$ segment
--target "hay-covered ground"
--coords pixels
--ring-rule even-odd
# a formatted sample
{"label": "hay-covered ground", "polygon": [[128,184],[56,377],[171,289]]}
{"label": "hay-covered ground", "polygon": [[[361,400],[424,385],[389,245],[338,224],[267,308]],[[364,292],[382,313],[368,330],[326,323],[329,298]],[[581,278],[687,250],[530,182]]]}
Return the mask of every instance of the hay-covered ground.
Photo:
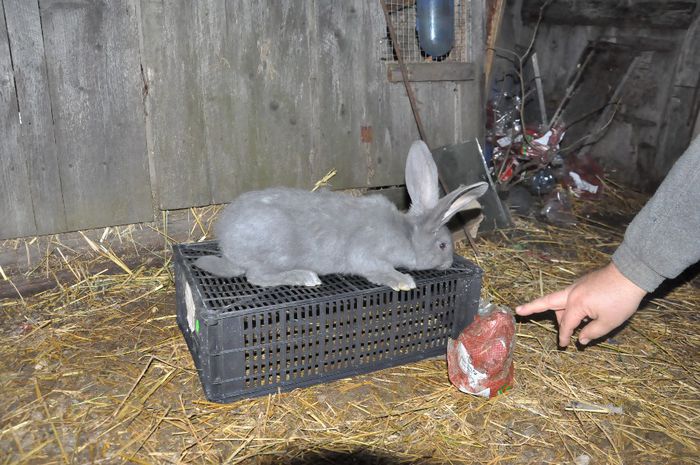
{"label": "hay-covered ground", "polygon": [[[655,464],[700,463],[699,316],[700,289],[688,282],[646,303],[626,327],[602,344],[582,350],[556,348],[556,329],[550,316],[517,322],[516,389],[489,401],[461,394],[448,383],[445,359],[434,359],[292,392],[224,405],[206,403],[191,359],[175,321],[174,286],[169,254],[163,249],[147,252],[134,245],[132,257],[116,254],[116,243],[135,239],[130,230],[116,228],[92,243],[94,250],[56,253],[60,240],[49,241],[45,261],[24,273],[42,280],[67,270],[76,278],[38,294],[0,300],[2,344],[0,348],[0,463],[127,463],[438,464],[457,463],[480,464]],[[630,218],[643,202],[640,197],[610,186],[603,201],[575,202],[578,226],[562,228],[519,218],[513,230],[498,232],[477,240],[478,258],[468,246],[458,250],[485,269],[484,295],[510,307],[568,284],[580,274],[603,264],[622,237],[623,226],[606,226],[616,218]],[[190,239],[198,239],[206,228],[194,211]],[[151,257],[162,266],[132,266]],[[26,243],[7,241],[4,248],[28,247]],[[567,408],[573,402],[580,402],[578,410]]]}

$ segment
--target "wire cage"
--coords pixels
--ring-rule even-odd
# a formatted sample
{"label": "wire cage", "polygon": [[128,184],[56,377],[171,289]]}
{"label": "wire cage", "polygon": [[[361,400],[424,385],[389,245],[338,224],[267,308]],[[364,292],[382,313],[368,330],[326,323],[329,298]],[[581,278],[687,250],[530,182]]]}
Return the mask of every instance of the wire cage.
{"label": "wire cage", "polygon": [[[385,0],[389,16],[395,31],[404,63],[419,63],[436,61],[421,50],[418,40],[416,28],[416,0]],[[470,0],[454,0],[455,13],[454,18],[454,46],[446,57],[441,57],[438,61],[457,62],[471,62],[471,51],[467,39],[470,35]],[[387,28],[386,36],[381,40],[382,54],[383,60],[389,63],[398,63],[398,57]]]}

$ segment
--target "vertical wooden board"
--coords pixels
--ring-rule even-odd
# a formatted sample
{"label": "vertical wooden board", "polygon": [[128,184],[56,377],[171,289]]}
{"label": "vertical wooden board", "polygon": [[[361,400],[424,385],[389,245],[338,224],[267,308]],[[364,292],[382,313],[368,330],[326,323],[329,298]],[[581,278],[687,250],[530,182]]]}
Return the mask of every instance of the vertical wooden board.
{"label": "vertical wooden board", "polygon": [[469,27],[467,60],[475,64],[475,80],[466,82],[460,87],[458,104],[462,113],[462,124],[463,132],[461,136],[461,141],[473,138],[483,142],[485,137],[486,105],[485,61],[487,37],[486,14],[486,0],[467,0],[468,9],[462,14],[466,14]]}
{"label": "vertical wooden board", "polygon": [[[384,131],[387,142],[386,153],[392,157],[392,163],[389,168],[393,171],[385,174],[392,177],[387,179],[386,185],[392,184],[397,185],[404,184],[404,172],[407,155],[412,143],[420,137],[410,103],[403,83],[393,83],[383,82],[386,93],[382,99],[381,116],[388,124]],[[426,119],[423,102],[419,100],[419,110],[423,123],[427,125],[426,130],[430,132],[432,125]]]}
{"label": "vertical wooden board", "polygon": [[537,51],[540,68],[540,73],[543,78],[543,90],[549,119],[565,95],[567,88],[578,69],[577,62],[582,56],[583,52],[590,41],[601,35],[601,31],[597,28],[592,28],[548,25],[539,29],[535,44],[535,50]]}
{"label": "vertical wooden board", "polygon": [[151,137],[149,142],[156,183],[155,190],[157,201],[161,209],[172,209],[209,204],[211,200],[205,146],[202,81],[209,78],[208,69],[202,76],[201,57],[210,45],[202,42],[202,33],[198,26],[198,16],[204,2],[164,2],[160,0],[141,0],[141,14],[143,42],[142,61],[148,84],[147,106]]}
{"label": "vertical wooden board", "polygon": [[35,230],[34,216],[26,166],[19,150],[19,118],[10,47],[6,25],[3,2],[0,1],[0,155],[0,219],[0,238],[11,238],[34,234]]}
{"label": "vertical wooden board", "polygon": [[[232,66],[222,77],[228,84],[230,103],[225,102],[225,92],[217,92],[215,88],[207,88],[207,127],[225,141],[226,151],[217,153],[210,148],[209,152],[212,176],[217,178],[213,185],[231,184],[237,192],[277,185],[311,188],[313,184],[310,172],[312,147],[310,133],[312,113],[311,88],[313,82],[309,72],[310,56],[318,52],[308,38],[313,25],[308,22],[308,10],[313,5],[309,2],[269,0],[260,2],[226,2],[226,28],[221,53]],[[226,112],[229,116],[222,121],[215,121],[219,111],[227,104]],[[215,170],[219,166],[226,166],[226,171]],[[212,193],[215,198],[220,199],[217,193]]]}
{"label": "vertical wooden board", "polygon": [[484,87],[480,80],[476,80],[459,83],[457,87],[457,106],[456,111],[458,116],[456,121],[458,142],[476,138],[483,142],[485,131]]}
{"label": "vertical wooden board", "polygon": [[65,213],[59,171],[46,66],[38,0],[4,0],[4,4],[8,30],[12,45],[12,53],[19,104],[22,120],[19,146],[22,159],[26,162],[36,225],[37,235],[66,231]]}
{"label": "vertical wooden board", "polygon": [[[310,40],[308,23],[310,3],[291,0],[269,0],[265,2],[252,2],[254,17],[260,18],[258,44],[257,48],[251,43],[245,47],[244,62],[255,65],[257,85],[253,85],[250,91],[252,105],[255,109],[250,116],[248,133],[255,134],[255,142],[240,154],[245,159],[257,161],[249,169],[256,183],[253,187],[265,187],[271,184],[291,185],[309,189],[317,178],[310,176],[313,149],[307,127],[312,120],[312,87],[316,85],[308,71],[311,57],[319,52]],[[256,35],[248,33],[249,38]]]}
{"label": "vertical wooden board", "polygon": [[426,131],[430,147],[434,149],[443,146],[460,143],[481,137],[483,121],[481,104],[482,81],[477,79],[472,81],[446,82],[413,83],[416,98],[420,102],[419,107],[420,114]]}
{"label": "vertical wooden board", "polygon": [[236,20],[227,16],[227,2],[223,0],[212,0],[207,2],[197,2],[197,35],[196,42],[205,46],[197,45],[199,64],[202,78],[199,83],[202,101],[202,110],[203,138],[202,153],[206,159],[205,167],[208,182],[206,186],[212,203],[222,203],[230,201],[238,192],[238,182],[241,176],[240,143],[233,135],[233,126],[237,124],[245,124],[247,121],[237,121],[240,109],[236,108],[236,104],[244,100],[236,91],[239,87],[236,82],[243,74],[237,61],[238,44],[230,42],[227,28],[228,22]]}
{"label": "vertical wooden board", "polygon": [[651,173],[656,173],[659,177],[658,182],[670,170],[675,162],[684,152],[692,140],[696,120],[700,120],[697,109],[700,105],[700,55],[697,48],[700,43],[700,15],[697,15],[686,32],[678,52],[665,109],[662,116],[660,133],[658,137],[658,153],[651,165]]}
{"label": "vertical wooden board", "polygon": [[142,89],[135,8],[131,1],[117,1],[41,0],[40,4],[57,145],[59,153],[59,166],[68,229],[79,229],[152,220],[152,206],[146,155]]}
{"label": "vertical wooden board", "polygon": [[386,33],[386,26],[382,10],[378,2],[349,1],[345,2],[316,1],[315,22],[318,28],[316,41],[318,51],[316,55],[317,85],[314,101],[319,134],[317,159],[313,169],[318,175],[333,167],[339,171],[333,182],[334,187],[349,187],[394,185],[403,183],[403,169],[408,149],[413,139],[418,137],[403,86],[389,83],[386,76],[386,64],[381,58],[380,40]]}
{"label": "vertical wooden board", "polygon": [[428,135],[429,145],[433,148],[455,143],[461,142],[463,130],[462,125],[462,112],[459,103],[459,94],[462,83],[452,82],[432,82],[428,83],[414,83],[417,100],[421,102],[420,107],[421,117]]}
{"label": "vertical wooden board", "polygon": [[226,2],[219,0],[200,5],[200,28],[208,45],[201,55],[202,67],[208,76],[201,81],[204,104],[206,146],[213,202],[227,202],[241,192],[276,185],[311,187],[309,168],[311,103],[310,98],[309,53],[307,14],[308,2],[280,1],[256,2]]}
{"label": "vertical wooden board", "polygon": [[[675,53],[656,51],[638,53],[632,64],[628,81],[624,83],[620,98],[622,103],[608,130],[617,125],[633,122],[634,133],[627,141],[619,140],[620,147],[607,152],[597,144],[590,146],[593,154],[617,157],[623,155],[630,144],[635,147],[635,161],[627,166],[634,168],[635,174],[632,178],[632,185],[639,186],[646,190],[654,190],[671,167],[672,163],[663,167],[663,162],[669,162],[657,145],[665,127],[664,112],[669,102],[673,100],[673,86],[669,85],[672,77],[670,70],[674,69]],[[609,116],[601,120],[592,132],[600,133],[601,129],[609,120]],[[680,156],[681,151],[675,155]]]}

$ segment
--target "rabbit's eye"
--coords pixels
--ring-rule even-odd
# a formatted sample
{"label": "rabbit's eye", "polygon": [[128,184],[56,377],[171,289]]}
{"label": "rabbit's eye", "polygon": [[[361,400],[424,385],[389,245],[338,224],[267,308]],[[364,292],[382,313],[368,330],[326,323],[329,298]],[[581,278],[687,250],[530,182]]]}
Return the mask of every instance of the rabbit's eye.
{"label": "rabbit's eye", "polygon": [[446,244],[445,242],[441,242],[439,245],[439,247],[442,251],[443,250],[446,248]]}

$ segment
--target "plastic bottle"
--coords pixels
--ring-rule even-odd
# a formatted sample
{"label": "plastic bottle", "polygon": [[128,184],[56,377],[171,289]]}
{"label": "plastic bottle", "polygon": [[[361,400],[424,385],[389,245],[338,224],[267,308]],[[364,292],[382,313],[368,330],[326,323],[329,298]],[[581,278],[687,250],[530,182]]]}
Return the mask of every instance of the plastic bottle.
{"label": "plastic bottle", "polygon": [[535,195],[543,195],[547,194],[553,190],[557,183],[556,179],[551,169],[547,167],[545,167],[534,173],[530,179],[529,186],[531,192]]}
{"label": "plastic bottle", "polygon": [[454,43],[454,0],[417,0],[416,5],[416,28],[418,32],[419,45],[425,54],[437,58],[448,54],[452,48]]}

